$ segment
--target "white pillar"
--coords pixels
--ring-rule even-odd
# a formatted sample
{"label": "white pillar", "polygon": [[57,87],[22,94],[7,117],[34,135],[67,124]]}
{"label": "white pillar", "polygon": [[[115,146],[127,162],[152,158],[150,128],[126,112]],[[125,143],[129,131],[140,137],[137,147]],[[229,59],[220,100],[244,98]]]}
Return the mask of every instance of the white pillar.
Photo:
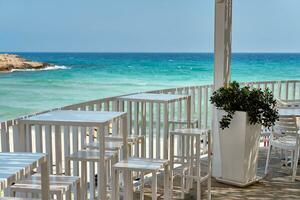
{"label": "white pillar", "polygon": [[[221,87],[227,84],[230,80],[230,73],[231,51],[231,43],[232,21],[232,0],[215,0],[215,21],[214,56],[214,91]],[[217,114],[218,112],[214,107],[213,112],[213,121],[212,125],[213,139],[213,168],[212,173],[214,177],[221,177],[221,159],[220,155],[219,134],[219,123],[217,119]]]}

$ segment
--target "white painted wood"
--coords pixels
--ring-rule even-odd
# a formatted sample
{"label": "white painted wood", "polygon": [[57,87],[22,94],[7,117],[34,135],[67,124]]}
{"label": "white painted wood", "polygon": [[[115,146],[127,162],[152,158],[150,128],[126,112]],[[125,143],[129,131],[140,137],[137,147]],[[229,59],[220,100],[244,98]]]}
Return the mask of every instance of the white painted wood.
{"label": "white painted wood", "polygon": [[[77,147],[79,146],[78,143],[78,127],[74,126],[72,128],[73,145],[73,152],[77,152],[79,148]],[[74,176],[78,176],[79,174],[79,166],[78,162],[73,162],[73,172]]]}
{"label": "white painted wood", "polygon": [[13,132],[13,139],[14,137],[13,141],[14,151],[12,152],[17,152],[21,151],[18,149],[20,148],[19,145],[19,127],[18,125],[14,125],[12,128]]}
{"label": "white painted wood", "polygon": [[23,178],[28,174],[35,168],[40,165],[42,173],[41,175],[42,177],[41,183],[42,193],[42,199],[50,199],[49,190],[49,176],[47,156],[45,154],[35,153],[0,153],[0,163],[5,162],[6,168],[0,168],[0,190],[2,190],[10,185],[15,182]]}
{"label": "white painted wood", "polygon": [[[270,156],[272,148],[278,148],[287,152],[287,151],[292,152],[292,163],[291,161],[292,169],[292,181],[294,182],[296,178],[296,175],[299,157],[300,145],[300,140],[299,127],[300,120],[294,115],[285,115],[279,117],[279,121],[276,122],[274,129],[270,137],[270,143],[268,151],[266,164],[265,169],[265,174],[269,173],[268,172],[268,166],[270,158]],[[299,114],[300,117],[300,111],[298,114]]]}
{"label": "white painted wood", "polygon": [[[75,196],[76,194],[76,186],[79,185],[80,177],[62,176],[51,175],[49,177],[50,193],[51,195],[58,194],[61,196],[65,195],[66,196],[65,200],[71,200],[71,198],[68,194],[73,188],[75,200],[79,198]],[[40,194],[41,192],[41,175],[39,174],[35,174],[32,176],[26,177],[26,178],[16,182],[15,184],[9,187],[10,192],[17,193],[15,192],[28,193],[35,193]]]}
{"label": "white painted wood", "polygon": [[[140,135],[139,128],[139,102],[134,102],[134,134],[136,135]],[[139,157],[140,153],[139,144],[137,144],[134,149],[135,151],[134,155],[137,157]]]}
{"label": "white painted wood", "polygon": [[155,147],[156,153],[156,157],[158,160],[161,156],[160,157],[161,152],[160,150],[161,144],[160,137],[161,139],[160,128],[161,114],[160,107],[161,107],[160,103],[157,103],[156,106],[156,137],[155,135],[156,139],[156,149]]}
{"label": "white painted wood", "polygon": [[168,102],[168,103],[180,100],[185,99],[189,96],[185,95],[181,95],[169,94],[163,94],[145,93],[139,93],[137,94],[130,95],[126,96],[122,96],[118,98],[121,100],[126,101],[130,101],[147,102],[152,102],[161,103]]}
{"label": "white painted wood", "polygon": [[[230,79],[230,75],[231,51],[231,43],[232,21],[232,0],[215,0],[215,18],[214,41],[214,91],[221,87],[229,83]],[[218,125],[217,118],[218,114],[217,110],[213,107],[213,114],[212,112],[213,117],[212,128],[214,145],[213,146],[213,151],[214,155],[213,160],[214,165],[213,166],[213,176],[217,177],[221,177],[221,162],[219,138]],[[205,119],[207,119],[207,115]],[[207,123],[204,124],[207,125]]]}
{"label": "white painted wood", "polygon": [[106,182],[107,184],[105,169],[105,128],[103,125],[98,127],[98,131],[99,145],[99,149],[100,159],[98,165],[98,185],[99,183],[98,190],[98,194],[101,200],[105,200],[107,191],[106,188]]}
{"label": "white painted wood", "polygon": [[163,156],[164,159],[168,159],[169,157],[169,148],[170,150],[169,143],[170,145],[169,138],[169,110],[168,103],[164,103],[164,128],[163,143],[163,147],[164,151]]}
{"label": "white painted wood", "polygon": [[36,148],[36,152],[41,153],[43,152],[43,148],[42,137],[42,127],[39,125],[35,125],[35,136]]}
{"label": "white painted wood", "polygon": [[55,126],[55,156],[56,172],[56,174],[62,174],[62,149],[61,136],[62,138],[61,130],[61,126]]}
{"label": "white painted wood", "polygon": [[300,108],[279,108],[278,111],[279,115],[282,116],[289,116],[300,117]]}
{"label": "white painted wood", "polygon": [[154,109],[152,101],[149,106],[150,106],[149,111],[150,109],[149,113],[150,117],[149,115],[149,157],[152,158],[154,157],[153,152],[153,137],[154,139],[153,131],[154,133],[153,129],[154,131],[153,124],[153,115]]}
{"label": "white painted wood", "polygon": [[1,123],[0,124],[0,130],[1,150],[3,152],[8,152],[10,151],[9,138],[9,133],[7,125],[7,123],[3,122]]}
{"label": "white painted wood", "polygon": [[152,189],[151,187],[152,191],[152,200],[156,200],[157,198],[157,176],[156,172],[152,172]]}
{"label": "white painted wood", "polygon": [[51,126],[47,125],[45,127],[45,139],[46,147],[46,151],[48,158],[49,161],[48,162],[49,166],[48,166],[50,174],[53,174],[53,170],[52,166],[53,162],[53,158],[52,143],[52,130]]}
{"label": "white painted wood", "polygon": [[124,112],[108,112],[104,111],[100,112],[92,111],[77,111],[61,110],[57,110],[59,111],[54,111],[34,116],[24,119],[20,120],[25,122],[28,124],[39,124],[48,125],[46,124],[54,125],[52,124],[59,125],[68,125],[87,126],[95,126],[98,124],[103,124],[108,122],[111,120],[116,119],[121,116],[125,114]]}

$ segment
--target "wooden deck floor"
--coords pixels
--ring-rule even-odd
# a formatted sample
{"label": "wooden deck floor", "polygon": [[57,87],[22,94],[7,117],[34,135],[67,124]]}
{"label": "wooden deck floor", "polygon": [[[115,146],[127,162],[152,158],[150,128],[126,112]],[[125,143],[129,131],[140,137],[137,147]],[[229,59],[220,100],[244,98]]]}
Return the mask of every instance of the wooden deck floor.
{"label": "wooden deck floor", "polygon": [[[273,151],[270,165],[270,169],[269,174],[256,184],[249,186],[245,188],[240,188],[223,184],[216,182],[213,178],[212,183],[212,199],[221,200],[267,200],[276,199],[293,200],[300,199],[300,167],[298,167],[297,180],[293,184],[291,181],[291,171],[286,169],[282,167],[282,165],[279,154],[277,154]],[[258,174],[263,177],[264,174],[264,169],[266,157],[267,149],[261,148],[259,159],[259,165]],[[195,188],[196,184],[194,184],[194,188],[185,197],[185,199],[196,199],[196,192]],[[146,195],[145,199],[151,199],[151,190],[150,185],[146,185]],[[203,183],[202,199],[206,199],[205,183]],[[138,191],[135,195],[135,199],[139,199],[139,194]],[[159,178],[159,184],[163,183],[162,177]],[[164,191],[159,190],[160,194]],[[175,183],[179,181],[175,179]]]}

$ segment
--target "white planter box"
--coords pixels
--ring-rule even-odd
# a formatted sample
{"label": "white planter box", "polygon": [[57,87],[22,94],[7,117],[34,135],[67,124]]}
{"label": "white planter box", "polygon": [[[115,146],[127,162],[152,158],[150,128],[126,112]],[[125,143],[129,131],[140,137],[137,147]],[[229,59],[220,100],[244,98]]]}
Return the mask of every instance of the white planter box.
{"label": "white planter box", "polygon": [[[221,161],[221,171],[222,175],[220,179],[223,182],[225,182],[240,186],[244,186],[248,185],[257,179],[256,172],[257,174],[257,169],[259,146],[259,142],[261,129],[261,125],[258,124],[254,125],[250,125],[246,112],[236,112],[228,128],[224,129],[225,130],[220,129],[220,139]],[[225,112],[219,112],[218,120],[219,122]]]}

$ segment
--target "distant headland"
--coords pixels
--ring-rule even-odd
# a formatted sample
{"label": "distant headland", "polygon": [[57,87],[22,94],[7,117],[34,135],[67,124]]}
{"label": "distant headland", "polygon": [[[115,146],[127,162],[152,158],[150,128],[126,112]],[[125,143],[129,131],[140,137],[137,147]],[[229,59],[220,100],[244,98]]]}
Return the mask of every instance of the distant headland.
{"label": "distant headland", "polygon": [[10,72],[18,70],[34,70],[43,69],[50,66],[54,66],[53,65],[48,63],[42,62],[38,62],[27,60],[17,55],[13,54],[0,54],[0,72]]}

